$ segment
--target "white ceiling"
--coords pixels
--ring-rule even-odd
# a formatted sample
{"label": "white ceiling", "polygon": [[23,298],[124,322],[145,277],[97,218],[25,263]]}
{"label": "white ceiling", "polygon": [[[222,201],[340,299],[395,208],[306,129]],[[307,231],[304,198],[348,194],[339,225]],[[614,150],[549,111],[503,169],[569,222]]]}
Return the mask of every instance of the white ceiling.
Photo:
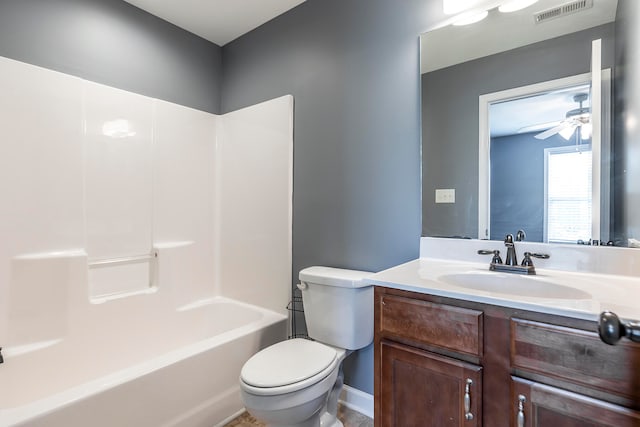
{"label": "white ceiling", "polygon": [[[527,127],[537,126],[529,131],[539,133],[551,128],[558,124],[565,119],[568,111],[579,108],[579,104],[574,99],[575,94],[590,94],[590,86],[587,84],[553,91],[519,99],[494,104],[490,105],[490,137],[497,137],[525,133]],[[583,107],[590,107],[590,101],[583,102]]]}
{"label": "white ceiling", "polygon": [[306,0],[179,0],[124,0],[127,2],[173,24],[221,46],[252,30],[304,2]]}

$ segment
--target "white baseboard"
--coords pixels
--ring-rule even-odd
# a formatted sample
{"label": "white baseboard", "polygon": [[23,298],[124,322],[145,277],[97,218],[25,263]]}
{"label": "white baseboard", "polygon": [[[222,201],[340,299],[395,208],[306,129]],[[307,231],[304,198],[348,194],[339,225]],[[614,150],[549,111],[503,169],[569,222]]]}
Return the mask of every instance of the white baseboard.
{"label": "white baseboard", "polygon": [[340,398],[340,403],[349,408],[365,415],[368,417],[373,419],[374,406],[373,397],[372,395],[344,384]]}

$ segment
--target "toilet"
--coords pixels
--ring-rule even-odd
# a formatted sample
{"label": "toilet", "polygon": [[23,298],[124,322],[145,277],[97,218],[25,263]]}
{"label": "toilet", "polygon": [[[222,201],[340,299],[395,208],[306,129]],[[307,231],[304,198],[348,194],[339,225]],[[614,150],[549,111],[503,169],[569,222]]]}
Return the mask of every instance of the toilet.
{"label": "toilet", "polygon": [[368,346],[373,340],[373,287],[363,280],[372,273],[368,272],[315,266],[301,270],[299,274],[300,284],[296,285],[301,290],[308,333],[311,340],[296,338],[278,343],[264,349],[253,356],[243,366],[240,377],[241,397],[248,412],[271,427],[344,427],[337,418],[338,400],[343,383],[342,362],[352,351]]}

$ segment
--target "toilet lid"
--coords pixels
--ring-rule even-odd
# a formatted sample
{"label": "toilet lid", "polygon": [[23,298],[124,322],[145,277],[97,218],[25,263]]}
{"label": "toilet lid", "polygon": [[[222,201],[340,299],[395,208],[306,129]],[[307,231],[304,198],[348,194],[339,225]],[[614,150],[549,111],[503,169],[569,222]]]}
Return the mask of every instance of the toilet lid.
{"label": "toilet lid", "polygon": [[283,386],[299,382],[318,374],[334,362],[337,356],[336,350],[321,343],[304,339],[293,339],[278,343],[266,348],[253,356],[246,362],[241,371],[241,378],[247,385],[266,388]]}

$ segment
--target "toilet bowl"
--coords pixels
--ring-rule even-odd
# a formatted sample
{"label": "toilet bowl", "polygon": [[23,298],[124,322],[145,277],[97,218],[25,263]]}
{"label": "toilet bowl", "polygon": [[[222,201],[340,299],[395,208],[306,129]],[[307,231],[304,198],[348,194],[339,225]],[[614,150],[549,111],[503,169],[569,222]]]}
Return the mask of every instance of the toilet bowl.
{"label": "toilet bowl", "polygon": [[[253,356],[243,367],[240,379],[241,396],[249,412],[257,418],[274,427],[292,426],[303,427],[342,427],[338,419],[332,420],[326,415],[331,393],[338,381],[342,386],[342,376],[341,367],[347,351],[304,339],[293,339],[273,345]],[[324,422],[320,421],[324,414]]]}
{"label": "toilet bowl", "polygon": [[318,341],[297,338],[278,343],[264,349],[253,356],[243,366],[240,377],[241,396],[247,410],[270,427],[344,427],[337,417],[338,399],[343,383],[342,362],[352,351],[369,345],[373,339],[373,288],[364,282],[364,278],[372,273],[324,267],[310,267],[300,272],[302,298],[309,335]]}

